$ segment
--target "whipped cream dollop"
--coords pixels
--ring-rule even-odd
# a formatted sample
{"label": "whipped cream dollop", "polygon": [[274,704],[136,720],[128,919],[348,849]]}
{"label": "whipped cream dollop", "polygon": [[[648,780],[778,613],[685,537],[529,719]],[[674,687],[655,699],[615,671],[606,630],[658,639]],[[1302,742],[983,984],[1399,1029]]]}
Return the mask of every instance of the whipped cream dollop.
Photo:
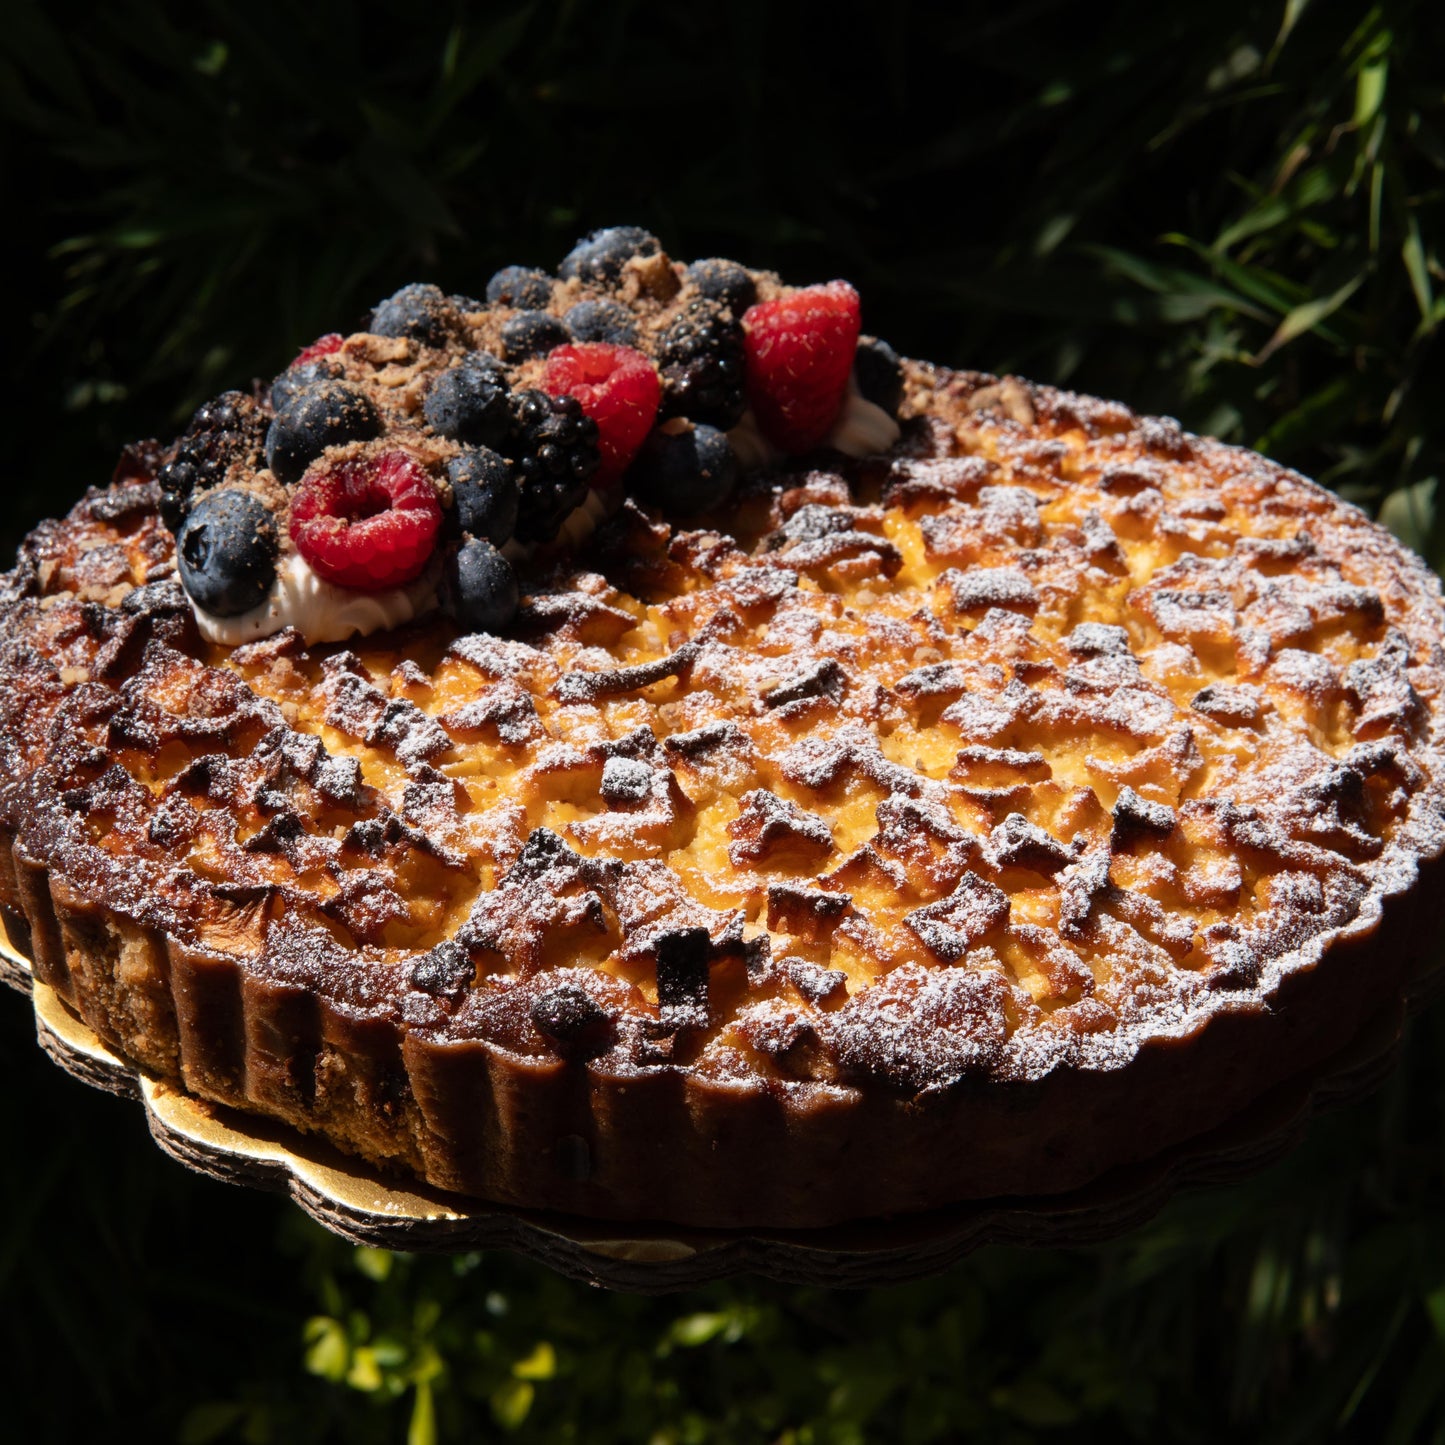
{"label": "whipped cream dollop", "polygon": [[[278,564],[277,576],[265,601],[249,611],[232,617],[216,616],[189,599],[201,635],[211,643],[232,647],[273,635],[287,627],[294,627],[308,644],[340,641],[400,626],[436,609],[439,604],[440,565],[435,563],[408,585],[370,593],[337,586],[319,577],[301,555],[293,553]],[[590,489],[585,499],[564,520],[555,539],[566,548],[576,549],[607,515],[608,505],[598,492]],[[510,562],[529,560],[537,549],[513,540],[499,550]]]}
{"label": "whipped cream dollop", "polygon": [[249,611],[232,617],[217,617],[190,601],[201,634],[210,643],[233,647],[275,634],[287,627],[294,627],[308,644],[340,641],[401,625],[437,607],[440,568],[435,563],[408,585],[375,592],[364,592],[337,586],[319,577],[299,554],[292,554],[281,561],[267,600]]}
{"label": "whipped cream dollop", "polygon": [[[565,547],[574,549],[589,537],[606,517],[609,510],[607,501],[595,489],[588,491],[586,498],[570,512],[560,525],[555,541]],[[538,544],[521,543],[514,538],[499,549],[503,557],[512,562],[527,561],[536,553]]]}
{"label": "whipped cream dollop", "polygon": [[823,444],[851,457],[859,458],[884,452],[893,446],[901,436],[900,424],[884,409],[863,397],[858,389],[855,376],[850,376],[848,392],[839,415]]}
{"label": "whipped cream dollop", "polygon": [[[821,445],[857,459],[887,451],[900,439],[900,425],[887,411],[863,397],[857,386],[856,377],[850,375],[848,389],[837,418]],[[785,455],[763,435],[750,406],[740,420],[726,435],[741,467],[746,470],[770,469],[783,460]]]}

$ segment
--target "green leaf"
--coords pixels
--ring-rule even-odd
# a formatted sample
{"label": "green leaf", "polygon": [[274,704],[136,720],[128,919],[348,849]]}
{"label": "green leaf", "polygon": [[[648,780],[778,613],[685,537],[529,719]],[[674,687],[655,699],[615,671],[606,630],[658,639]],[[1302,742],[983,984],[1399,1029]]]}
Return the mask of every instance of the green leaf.
{"label": "green leaf", "polygon": [[1445,1347],[1445,1284],[1426,1295],[1425,1306],[1437,1339],[1442,1347]]}
{"label": "green leaf", "polygon": [[994,1393],[994,1403],[1004,1411],[1028,1425],[1040,1428],[1056,1428],[1076,1424],[1081,1416],[1078,1406],[1066,1398],[1053,1383],[1041,1376],[1030,1376]]}
{"label": "green leaf", "polygon": [[1253,236],[1281,225],[1291,217],[1293,210],[1289,203],[1281,196],[1274,194],[1264,197],[1244,215],[1220,232],[1214,243],[1213,250],[1219,252],[1226,251],[1240,242]]}
{"label": "green leaf", "polygon": [[1286,0],[1283,17],[1270,53],[1271,64],[1287,42],[1299,20],[1308,6],[1311,0]]}
{"label": "green leaf", "polygon": [[363,1392],[373,1392],[380,1389],[384,1382],[383,1371],[375,1349],[370,1346],[359,1346],[353,1351],[350,1366],[345,1375],[347,1386]]}
{"label": "green leaf", "polygon": [[206,76],[213,79],[221,74],[225,67],[229,54],[228,48],[222,40],[212,40],[206,44],[194,59],[193,64],[197,71]]}
{"label": "green leaf", "polygon": [[1427,1340],[1403,1389],[1397,1396],[1390,1429],[1382,1445],[1408,1445],[1422,1438],[1420,1428],[1427,1414],[1445,1395],[1445,1374],[1438,1345],[1434,1340]]}
{"label": "green leaf", "polygon": [[1133,254],[1108,246],[1089,246],[1088,251],[1106,262],[1114,271],[1165,298],[1161,307],[1162,313],[1175,320],[1195,319],[1219,308],[1238,311],[1261,320],[1267,319],[1267,314],[1240,294],[1214,281],[1177,268],[1165,267]]}
{"label": "green leaf", "polygon": [[1380,507],[1378,518],[1400,541],[1417,552],[1423,552],[1426,548],[1433,524],[1436,481],[1432,476],[1410,486],[1397,489],[1388,496]]}
{"label": "green leaf", "polygon": [[178,1434],[179,1445],[209,1445],[230,1430],[244,1415],[244,1408],[235,1402],[227,1401],[213,1401],[200,1404],[188,1411],[182,1421]]}
{"label": "green leaf", "polygon": [[406,1445],[437,1445],[437,1434],[433,1393],[429,1381],[418,1382],[408,1427]]}
{"label": "green leaf", "polygon": [[732,1322],[732,1317],[728,1312],[698,1313],[680,1318],[673,1323],[667,1334],[668,1341],[684,1348],[695,1348],[707,1343],[723,1333]]}
{"label": "green leaf", "polygon": [[528,1356],[515,1362],[512,1367],[512,1376],[524,1380],[544,1380],[552,1378],[556,1374],[557,1363],[555,1350],[549,1342],[543,1341],[538,1343]]}
{"label": "green leaf", "polygon": [[1329,295],[1296,307],[1286,316],[1270,339],[1254,359],[1256,365],[1261,365],[1274,353],[1297,338],[1317,329],[1321,323],[1341,308],[1366,280],[1365,273],[1360,273]]}
{"label": "green leaf", "polygon": [[[1299,302],[1303,293],[1297,285],[1258,266],[1242,264],[1222,255],[1218,249],[1207,247],[1190,237],[1176,233],[1170,233],[1161,238],[1166,243],[1186,247],[1205,261],[1242,295],[1280,314],[1286,313]],[[1264,310],[1237,308],[1260,320],[1270,319]]]}
{"label": "green leaf", "polygon": [[355,1251],[355,1262],[358,1269],[369,1278],[377,1282],[382,1282],[390,1276],[394,1262],[394,1256],[387,1250],[365,1246],[358,1246]]}
{"label": "green leaf", "polygon": [[1360,68],[1357,76],[1353,124],[1361,130],[1376,118],[1383,104],[1389,67],[1388,58],[1384,58]]}
{"label": "green leaf", "polygon": [[535,1386],[528,1381],[513,1379],[504,1382],[494,1389],[488,1399],[494,1419],[505,1429],[511,1431],[519,1429],[526,1420],[535,1398]]}
{"label": "green leaf", "polygon": [[1412,213],[1409,218],[1407,235],[1402,243],[1401,253],[1414,295],[1422,317],[1427,321],[1432,320],[1434,303],[1433,293],[1425,251],[1417,216]]}
{"label": "green leaf", "polygon": [[308,1372],[338,1383],[345,1378],[349,1365],[351,1349],[346,1330],[337,1319],[319,1316],[310,1319],[305,1323],[303,1335],[306,1345],[305,1362]]}

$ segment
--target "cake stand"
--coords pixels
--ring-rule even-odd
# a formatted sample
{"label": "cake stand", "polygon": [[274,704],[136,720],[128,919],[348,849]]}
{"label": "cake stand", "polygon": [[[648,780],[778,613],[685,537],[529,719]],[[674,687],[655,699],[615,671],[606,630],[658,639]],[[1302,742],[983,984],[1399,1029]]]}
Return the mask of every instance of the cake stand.
{"label": "cake stand", "polygon": [[1255,1101],[1245,1115],[1143,1163],[1117,1168],[1084,1188],[1055,1196],[975,1201],[918,1215],[809,1230],[703,1230],[656,1223],[625,1224],[528,1211],[467,1199],[393,1177],[285,1125],[201,1100],[119,1056],[31,972],[27,959],[11,941],[0,936],[0,980],[31,998],[39,1043],[63,1069],[87,1084],[141,1101],[155,1142],[173,1158],[214,1179],[287,1194],[317,1223],[355,1243],[402,1251],[443,1252],[504,1248],[530,1256],[565,1275],[608,1288],[643,1293],[681,1290],[746,1271],[807,1286],[860,1287],[899,1282],[940,1271],[984,1244],[1068,1246],[1092,1243],[1126,1232],[1151,1217],[1179,1188],[1232,1181],[1273,1162],[1298,1143],[1317,1112],[1358,1098],[1381,1082],[1396,1062],[1409,1013],[1439,990],[1445,969],[1437,965],[1419,976],[1397,1002],[1366,1020],[1350,1044],[1306,1077],[1289,1080]]}

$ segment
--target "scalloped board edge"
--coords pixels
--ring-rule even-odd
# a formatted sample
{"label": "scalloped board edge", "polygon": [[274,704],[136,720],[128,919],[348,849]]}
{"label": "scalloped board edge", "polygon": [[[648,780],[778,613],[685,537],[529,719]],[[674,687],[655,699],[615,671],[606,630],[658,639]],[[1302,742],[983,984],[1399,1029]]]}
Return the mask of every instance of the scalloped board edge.
{"label": "scalloped board edge", "polygon": [[198,1100],[118,1056],[45,985],[32,978],[28,962],[14,941],[0,938],[0,980],[32,998],[39,1043],[62,1068],[88,1085],[142,1100],[152,1135],[164,1152],[196,1171],[224,1182],[284,1193],[323,1227],[355,1243],[410,1252],[453,1252],[483,1248],[512,1249],[584,1283],[637,1293],[667,1293],[747,1271],[798,1284],[851,1288],[894,1283],[940,1271],[986,1243],[1073,1247],[1113,1237],[1146,1221],[1180,1188],[1236,1180],[1276,1160],[1298,1143],[1318,1111],[1354,1100],[1378,1085],[1395,1066],[1407,1015],[1440,990],[1445,968],[1431,969],[1400,1001],[1371,1018],[1325,1071],[1273,1089],[1242,1118],[1142,1165],[1123,1167],[1082,1190],[1056,1197],[968,1204],[905,1219],[868,1221],[814,1231],[714,1232],[641,1227],[622,1238],[613,1225],[477,1204],[422,1187],[397,1184],[325,1144],[268,1121]]}

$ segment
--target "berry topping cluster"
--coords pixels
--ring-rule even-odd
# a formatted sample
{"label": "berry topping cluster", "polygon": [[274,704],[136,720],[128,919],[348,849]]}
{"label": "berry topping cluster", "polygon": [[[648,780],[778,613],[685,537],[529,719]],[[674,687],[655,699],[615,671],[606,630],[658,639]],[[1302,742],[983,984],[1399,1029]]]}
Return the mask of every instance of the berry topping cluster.
{"label": "berry topping cluster", "polygon": [[850,446],[845,412],[872,408],[871,437],[892,433],[903,392],[900,358],[884,342],[860,337],[859,295],[844,281],[797,289],[723,258],[675,264],[648,231],[613,226],[579,240],[554,274],[512,265],[493,274],[480,301],[426,284],[407,285],[375,307],[363,332],[321,336],[256,396],[229,391],[201,408],[160,467],[161,516],[176,536],[180,579],[198,610],[216,619],[250,618],[258,629],[287,625],[274,600],[283,568],[301,566],[329,586],[364,594],[433,585],[439,601],[464,628],[495,631],[508,625],[519,599],[515,566],[569,545],[628,493],[666,513],[690,519],[727,504],[743,472],[830,446]]}

